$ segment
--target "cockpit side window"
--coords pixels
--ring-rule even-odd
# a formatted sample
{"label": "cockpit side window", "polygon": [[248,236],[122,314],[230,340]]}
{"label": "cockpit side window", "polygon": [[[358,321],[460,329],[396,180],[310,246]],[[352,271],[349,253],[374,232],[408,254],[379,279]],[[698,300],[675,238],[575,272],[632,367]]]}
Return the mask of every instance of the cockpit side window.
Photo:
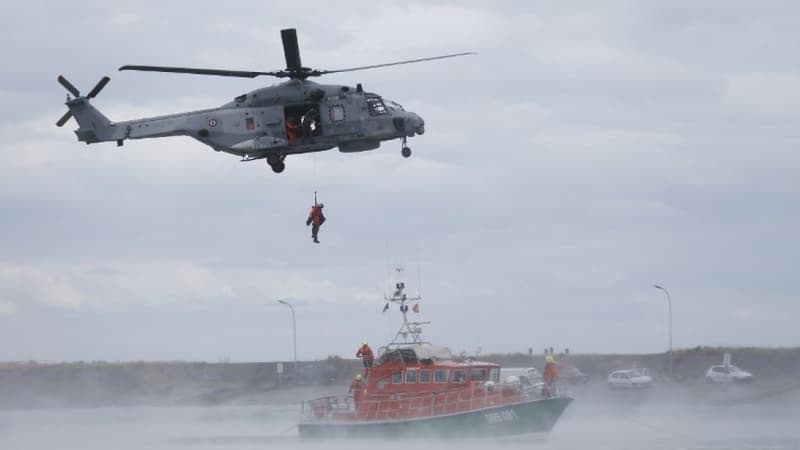
{"label": "cockpit side window", "polygon": [[391,100],[383,99],[384,103],[386,107],[390,112],[399,111],[404,111],[404,108],[399,104]]}
{"label": "cockpit side window", "polygon": [[369,113],[372,116],[386,115],[388,112],[386,107],[383,101],[379,96],[372,94],[367,94],[365,97]]}

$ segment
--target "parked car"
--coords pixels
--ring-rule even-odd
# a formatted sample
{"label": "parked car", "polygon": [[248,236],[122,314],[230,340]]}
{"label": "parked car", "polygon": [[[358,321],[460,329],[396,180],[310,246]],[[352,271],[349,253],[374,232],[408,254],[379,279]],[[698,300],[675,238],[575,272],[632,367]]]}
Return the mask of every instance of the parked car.
{"label": "parked car", "polygon": [[608,377],[608,384],[610,388],[631,389],[642,389],[650,387],[652,383],[652,377],[643,374],[637,370],[621,370],[612,372]]}
{"label": "parked car", "polygon": [[558,374],[560,378],[569,382],[570,383],[578,383],[583,384],[589,382],[590,376],[580,371],[577,367],[570,365],[563,365],[558,368]]}
{"label": "parked car", "polygon": [[710,382],[723,383],[748,383],[753,381],[753,375],[749,372],[743,370],[733,365],[713,365],[706,373],[706,380]]}

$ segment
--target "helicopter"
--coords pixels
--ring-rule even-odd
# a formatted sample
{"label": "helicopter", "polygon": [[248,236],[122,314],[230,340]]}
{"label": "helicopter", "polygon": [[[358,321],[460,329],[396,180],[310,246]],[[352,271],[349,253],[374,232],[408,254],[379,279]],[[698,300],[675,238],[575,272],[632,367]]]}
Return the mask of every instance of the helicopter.
{"label": "helicopter", "polygon": [[266,76],[289,79],[276,85],[262,88],[240,95],[220,107],[113,123],[90,103],[111,80],[106,75],[85,96],[61,74],[57,81],[68,91],[66,105],[69,109],[55,124],[60,127],[74,116],[79,127],[75,132],[79,141],[88,144],[114,141],[121,147],[125,140],[174,136],[189,136],[214,149],[241,157],[243,161],[265,160],[276,174],[285,170],[284,160],[288,155],[323,151],[337,147],[341,153],[358,152],[377,149],[382,141],[401,139],[401,155],[407,158],[412,155],[406,139],[425,132],[425,121],[418,115],[405,109],[399,104],[364,90],[360,83],[354,87],[341,85],[322,85],[308,79],[334,73],[355,71],[456,57],[475,54],[468,52],[335,70],[321,70],[304,67],[301,62],[296,30],[292,28],[280,30],[286,64],[286,69],[268,72],[137,65],[123,65],[119,70],[159,72],[251,78]]}

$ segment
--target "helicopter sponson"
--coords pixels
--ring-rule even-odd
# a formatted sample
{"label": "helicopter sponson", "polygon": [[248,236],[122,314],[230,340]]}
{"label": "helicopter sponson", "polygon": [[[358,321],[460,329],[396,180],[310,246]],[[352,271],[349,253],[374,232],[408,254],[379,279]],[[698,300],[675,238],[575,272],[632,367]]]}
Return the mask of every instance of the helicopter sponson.
{"label": "helicopter sponson", "polygon": [[110,78],[104,77],[85,97],[62,75],[57,79],[69,93],[66,103],[69,110],[56,124],[61,127],[73,116],[80,126],[75,132],[79,141],[87,143],[114,142],[121,147],[125,140],[174,136],[189,136],[216,150],[236,155],[247,161],[265,159],[275,172],[282,172],[285,167],[284,160],[287,155],[321,151],[337,148],[342,152],[359,152],[378,148],[383,141],[401,139],[402,156],[409,157],[411,153],[406,138],[425,133],[425,122],[419,115],[405,110],[400,104],[364,90],[360,83],[355,86],[317,84],[307,78],[331,73],[358,70],[461,56],[470,53],[464,53],[338,70],[314,70],[301,66],[295,31],[282,30],[287,69],[271,72],[256,72],[157,66],[123,66],[119,70],[133,70],[243,77],[266,75],[290,79],[279,84],[254,90],[236,97],[231,101],[218,107],[175,114],[117,122],[111,121],[89,102],[105,87]]}

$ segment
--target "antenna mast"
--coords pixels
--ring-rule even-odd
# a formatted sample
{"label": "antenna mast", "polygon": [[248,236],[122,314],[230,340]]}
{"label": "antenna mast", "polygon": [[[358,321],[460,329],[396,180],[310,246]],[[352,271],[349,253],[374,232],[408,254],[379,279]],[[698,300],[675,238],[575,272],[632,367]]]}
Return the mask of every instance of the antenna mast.
{"label": "antenna mast", "polygon": [[[421,338],[422,326],[431,322],[410,322],[407,315],[409,308],[408,303],[413,302],[419,302],[422,296],[408,297],[405,291],[405,284],[402,280],[402,276],[403,268],[396,268],[397,276],[397,280],[394,291],[390,297],[384,297],[387,302],[387,308],[389,303],[395,303],[400,305],[399,308],[403,316],[403,322],[400,328],[391,342],[387,347],[397,347],[401,345],[425,343]],[[415,303],[413,308],[418,308],[418,303]]]}

